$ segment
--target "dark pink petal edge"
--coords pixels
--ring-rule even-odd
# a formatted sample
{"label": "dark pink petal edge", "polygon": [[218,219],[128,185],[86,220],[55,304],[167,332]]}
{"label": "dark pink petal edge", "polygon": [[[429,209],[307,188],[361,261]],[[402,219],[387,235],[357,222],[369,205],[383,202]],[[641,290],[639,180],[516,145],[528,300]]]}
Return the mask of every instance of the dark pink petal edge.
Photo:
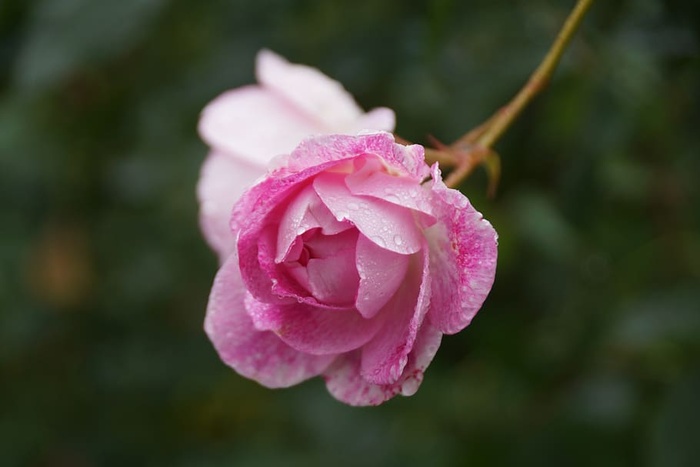
{"label": "dark pink petal edge", "polygon": [[289,170],[296,172],[330,161],[339,161],[362,155],[375,155],[382,159],[388,166],[396,171],[397,175],[410,177],[418,181],[425,179],[431,173],[424,159],[424,148],[419,145],[412,145],[406,146],[396,143],[393,134],[386,132],[377,132],[358,136],[340,135],[327,135],[308,139],[302,142],[292,153],[289,160]]}
{"label": "dark pink petal edge", "polygon": [[491,224],[483,218],[482,214],[474,209],[467,198],[457,190],[447,188],[442,181],[439,169],[436,163],[432,170],[433,213],[439,222],[425,231],[430,245],[430,261],[432,285],[432,300],[429,313],[432,323],[444,334],[453,334],[460,331],[466,327],[481,307],[491,289],[495,277],[497,258],[497,234]]}
{"label": "dark pink petal edge", "polygon": [[379,405],[399,394],[409,396],[415,394],[422,382],[424,373],[426,369],[434,357],[440,345],[442,334],[426,319],[419,331],[412,351],[409,355],[407,363],[399,380],[393,384],[382,385],[372,384],[361,376],[361,357],[359,352],[353,352],[340,356],[336,360],[323,374],[327,388],[332,395],[340,401],[353,406],[374,406]]}
{"label": "dark pink petal edge", "polygon": [[244,306],[245,289],[239,273],[238,258],[233,253],[217,273],[209,299],[204,326],[206,332],[222,360],[240,374],[270,388],[288,387],[318,375],[324,371],[335,358],[335,355],[316,356],[300,352],[287,345],[272,332],[256,330]]}

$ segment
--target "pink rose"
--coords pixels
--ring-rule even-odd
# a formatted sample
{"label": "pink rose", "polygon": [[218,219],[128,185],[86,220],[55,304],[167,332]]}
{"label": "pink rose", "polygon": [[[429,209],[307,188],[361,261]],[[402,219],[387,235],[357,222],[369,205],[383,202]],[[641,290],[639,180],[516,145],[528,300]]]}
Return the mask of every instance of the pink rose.
{"label": "pink rose", "polygon": [[218,97],[204,109],[199,125],[199,133],[212,149],[203,167],[197,190],[201,205],[200,223],[206,239],[223,261],[233,249],[235,237],[228,226],[232,206],[246,188],[265,173],[269,162],[276,156],[289,153],[305,138],[311,135],[330,134],[355,134],[362,129],[392,131],[394,127],[394,112],[382,107],[365,114],[341,85],[314,69],[304,66],[291,64],[281,57],[264,49],[257,56],[257,76],[260,83],[231,90]]}
{"label": "pink rose", "polygon": [[205,329],[223,361],[242,375],[269,387],[287,387],[320,374],[334,397],[350,405],[377,405],[398,394],[411,395],[419,388],[425,370],[438,349],[443,334],[453,334],[465,328],[478,311],[492,286],[496,268],[497,236],[493,228],[459,191],[445,187],[436,164],[431,170],[424,161],[423,147],[396,144],[391,134],[382,132],[357,136],[329,135],[306,139],[272,171],[244,193],[232,211],[230,230],[237,233],[236,247],[217,273],[208,304]]}

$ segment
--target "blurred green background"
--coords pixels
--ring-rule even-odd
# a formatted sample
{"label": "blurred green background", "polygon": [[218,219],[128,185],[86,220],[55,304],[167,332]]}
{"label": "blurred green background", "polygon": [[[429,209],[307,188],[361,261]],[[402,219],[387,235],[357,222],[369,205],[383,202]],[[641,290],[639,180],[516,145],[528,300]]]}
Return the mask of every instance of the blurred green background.
{"label": "blurred green background", "polygon": [[363,107],[388,106],[397,110],[399,135],[423,143],[429,133],[449,143],[511,98],[544,53],[574,1],[556,0],[311,1],[271,0],[192,1],[178,0],[3,0],[0,4],[0,464],[23,466],[327,466],[692,466],[700,457],[700,3],[692,0],[605,0],[596,3],[551,84],[497,146],[503,158],[503,179],[496,199],[486,199],[486,176],[478,171],[462,188],[501,234],[497,281],[482,311],[465,332],[446,338],[417,396],[395,399],[378,408],[354,409],[333,401],[318,378],[289,390],[270,391],[235,374],[221,363],[200,327],[217,262],[199,234],[194,188],[206,149],[194,131],[201,108],[223,90],[253,82],[254,53],[265,46],[297,62],[314,65],[343,83]]}

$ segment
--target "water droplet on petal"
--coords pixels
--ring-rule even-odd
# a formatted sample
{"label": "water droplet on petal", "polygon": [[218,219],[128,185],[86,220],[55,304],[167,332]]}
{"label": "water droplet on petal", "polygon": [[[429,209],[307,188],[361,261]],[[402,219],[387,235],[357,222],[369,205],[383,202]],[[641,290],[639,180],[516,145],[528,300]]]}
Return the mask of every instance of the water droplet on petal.
{"label": "water droplet on petal", "polygon": [[396,234],[393,239],[395,244],[398,246],[401,246],[403,243],[403,239],[400,235]]}
{"label": "water droplet on petal", "polygon": [[359,209],[359,208],[358,204],[354,202],[349,202],[347,206],[350,210],[355,210]]}

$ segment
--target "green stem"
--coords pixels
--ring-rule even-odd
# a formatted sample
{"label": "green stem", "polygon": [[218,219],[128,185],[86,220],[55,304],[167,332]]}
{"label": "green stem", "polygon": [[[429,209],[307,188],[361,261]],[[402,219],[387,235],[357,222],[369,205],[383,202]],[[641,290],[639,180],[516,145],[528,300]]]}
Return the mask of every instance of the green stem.
{"label": "green stem", "polygon": [[476,128],[480,131],[471,131],[451,146],[455,151],[461,153],[463,162],[458,164],[458,168],[454,177],[449,177],[446,184],[454,188],[479,164],[483,161],[483,157],[508,128],[515,119],[540,91],[544,88],[554,72],[564,52],[586,13],[592,4],[594,0],[578,0],[544,59],[530,77],[525,85],[510,102],[500,109],[483,124]]}

